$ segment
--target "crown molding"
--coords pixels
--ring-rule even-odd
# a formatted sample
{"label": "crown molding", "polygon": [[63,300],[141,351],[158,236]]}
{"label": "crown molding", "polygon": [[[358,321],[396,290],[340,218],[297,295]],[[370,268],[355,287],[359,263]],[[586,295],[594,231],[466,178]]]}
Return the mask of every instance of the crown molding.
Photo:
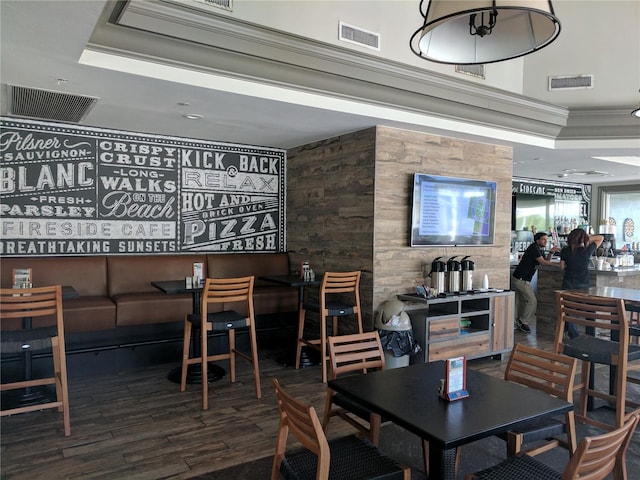
{"label": "crown molding", "polygon": [[569,112],[566,108],[541,102],[519,95],[388,60],[372,55],[243,22],[226,15],[207,13],[167,1],[111,3],[105,11],[86,48],[98,52],[104,52],[200,72],[206,72],[232,78],[396,109],[415,115],[424,115],[475,126],[502,130],[519,135],[539,137],[546,142],[557,137],[566,125]]}

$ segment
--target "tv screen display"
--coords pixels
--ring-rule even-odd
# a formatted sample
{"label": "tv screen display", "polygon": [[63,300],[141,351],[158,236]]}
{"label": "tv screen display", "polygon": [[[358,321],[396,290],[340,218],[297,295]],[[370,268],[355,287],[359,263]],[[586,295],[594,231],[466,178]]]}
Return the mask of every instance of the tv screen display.
{"label": "tv screen display", "polygon": [[494,245],[494,228],[497,182],[438,176],[415,173],[413,181],[413,193],[410,240],[411,246],[479,246]]}

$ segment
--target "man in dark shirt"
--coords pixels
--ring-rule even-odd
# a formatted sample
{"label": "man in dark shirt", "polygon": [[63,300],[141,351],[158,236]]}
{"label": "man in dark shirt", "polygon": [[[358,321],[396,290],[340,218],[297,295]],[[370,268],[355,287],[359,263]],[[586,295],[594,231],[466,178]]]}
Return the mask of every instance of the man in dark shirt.
{"label": "man in dark shirt", "polygon": [[554,265],[550,260],[551,254],[560,250],[558,247],[552,248],[545,259],[544,252],[548,238],[547,234],[543,232],[537,232],[534,237],[534,242],[527,248],[513,274],[512,281],[513,287],[515,291],[516,311],[515,326],[524,332],[529,333],[531,330],[529,324],[533,319],[536,313],[537,305],[537,299],[531,285],[531,281],[537,269],[538,265]]}

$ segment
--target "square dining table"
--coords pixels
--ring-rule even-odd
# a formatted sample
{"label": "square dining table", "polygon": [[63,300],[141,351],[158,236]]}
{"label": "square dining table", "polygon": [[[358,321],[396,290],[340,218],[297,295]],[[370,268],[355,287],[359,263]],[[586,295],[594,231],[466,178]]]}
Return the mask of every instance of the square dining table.
{"label": "square dining table", "polygon": [[540,391],[472,370],[467,368],[467,384],[468,398],[450,402],[443,399],[438,395],[440,380],[445,377],[445,362],[439,361],[380,371],[354,376],[346,376],[327,382],[330,388],[422,438],[425,467],[430,479],[441,479],[454,480],[456,473],[456,455],[458,447],[486,437],[504,433],[530,421],[561,414],[574,409],[573,405]]}

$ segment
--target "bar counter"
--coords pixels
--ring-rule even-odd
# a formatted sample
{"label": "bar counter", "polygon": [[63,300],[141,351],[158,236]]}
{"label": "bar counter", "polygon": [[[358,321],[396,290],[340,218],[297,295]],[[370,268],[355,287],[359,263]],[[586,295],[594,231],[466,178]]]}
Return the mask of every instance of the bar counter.
{"label": "bar counter", "polygon": [[[540,266],[538,269],[537,292],[538,304],[536,318],[537,332],[554,336],[556,321],[556,306],[555,291],[561,289],[563,275],[558,266]],[[590,287],[619,287],[633,289],[640,289],[640,263],[633,266],[615,267],[610,271],[590,269]]]}

